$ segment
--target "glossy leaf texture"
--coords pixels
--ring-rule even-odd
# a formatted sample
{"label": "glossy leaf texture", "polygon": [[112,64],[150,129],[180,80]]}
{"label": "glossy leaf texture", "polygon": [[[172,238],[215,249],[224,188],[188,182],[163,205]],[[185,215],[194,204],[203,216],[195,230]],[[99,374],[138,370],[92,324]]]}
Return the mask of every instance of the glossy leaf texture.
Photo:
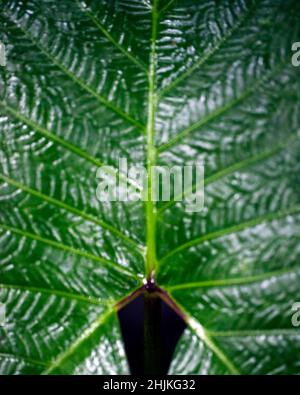
{"label": "glossy leaf texture", "polygon": [[[190,374],[275,374],[300,372],[300,330],[291,323],[292,304],[300,300],[300,146],[299,121],[300,69],[291,64],[291,44],[299,39],[300,3],[295,0],[202,0],[36,1],[7,0],[0,3],[0,39],[6,46],[7,65],[0,68],[1,196],[0,270],[1,300],[6,306],[7,315],[4,326],[0,327],[0,370],[2,374],[54,373],[77,374],[128,373],[128,368],[116,313],[116,304],[143,284],[143,280],[153,272],[158,285],[168,292],[185,314],[188,326],[176,349],[169,373]],[[118,167],[119,157],[126,157],[129,164],[180,166],[197,161],[205,164],[205,208],[199,212],[187,212],[185,202],[98,202],[96,169],[103,164]]]}

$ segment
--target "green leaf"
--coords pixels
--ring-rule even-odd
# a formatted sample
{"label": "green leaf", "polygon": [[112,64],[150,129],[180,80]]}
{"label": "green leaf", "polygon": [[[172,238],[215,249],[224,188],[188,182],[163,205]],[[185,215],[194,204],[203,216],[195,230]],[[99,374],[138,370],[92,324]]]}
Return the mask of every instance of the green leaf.
{"label": "green leaf", "polygon": [[[291,322],[292,304],[300,300],[300,250],[299,246],[300,214],[299,70],[291,64],[292,43],[299,40],[300,3],[295,0],[228,0],[215,2],[190,0],[34,1],[5,0],[0,3],[0,41],[5,44],[7,64],[0,68],[0,180],[0,268],[1,302],[5,303],[6,319],[0,330],[0,371],[4,374],[80,374],[129,373],[116,313],[121,301],[144,284],[144,279],[153,275],[158,286],[167,291],[184,315],[188,326],[179,343],[170,369],[170,373],[219,374],[235,373],[254,374],[299,373],[300,331]],[[102,165],[118,166],[119,157],[127,157],[129,165],[145,164],[150,172],[153,165],[184,165],[196,161],[205,163],[205,208],[199,212],[188,212],[184,202],[99,202],[96,196],[98,167]],[[149,176],[148,194],[152,187]]]}

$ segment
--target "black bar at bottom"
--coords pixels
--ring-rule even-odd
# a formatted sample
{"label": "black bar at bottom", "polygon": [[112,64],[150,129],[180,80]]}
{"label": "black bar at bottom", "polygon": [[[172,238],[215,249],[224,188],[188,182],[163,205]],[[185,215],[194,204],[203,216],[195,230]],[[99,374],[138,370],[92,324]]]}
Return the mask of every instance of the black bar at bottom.
{"label": "black bar at bottom", "polygon": [[[4,395],[16,392],[21,394],[29,392],[31,394],[43,394],[44,391],[57,395],[61,393],[67,394],[78,393],[85,395],[113,392],[117,393],[128,392],[126,393],[151,392],[180,392],[210,394],[213,390],[230,391],[231,394],[235,393],[240,394],[245,388],[249,391],[258,389],[267,393],[270,391],[270,385],[276,385],[276,389],[285,391],[289,388],[299,388],[300,380],[299,376],[164,376],[160,377],[110,376],[0,376],[0,393]],[[297,387],[286,387],[292,385]]]}

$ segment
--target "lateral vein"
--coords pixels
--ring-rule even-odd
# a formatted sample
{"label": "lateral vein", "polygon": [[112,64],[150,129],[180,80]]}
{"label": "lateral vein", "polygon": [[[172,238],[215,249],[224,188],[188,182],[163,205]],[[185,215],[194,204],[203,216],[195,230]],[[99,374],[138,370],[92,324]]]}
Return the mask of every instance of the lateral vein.
{"label": "lateral vein", "polygon": [[139,129],[143,131],[145,130],[144,126],[138,121],[133,118],[127,113],[122,110],[109,101],[104,97],[99,94],[94,90],[75,74],[69,70],[61,63],[36,40],[33,36],[20,25],[13,21],[15,24],[24,34],[40,51],[42,53],[66,75],[82,88],[95,98],[97,101],[117,114],[122,118],[135,126]]}
{"label": "lateral vein", "polygon": [[77,6],[79,7],[82,12],[87,14],[94,24],[107,39],[132,62],[141,69],[145,72],[147,73],[147,70],[145,65],[139,60],[131,54],[123,47],[119,44],[102,24],[94,16],[90,11],[83,8],[78,0],[76,0]]}
{"label": "lateral vein", "polygon": [[182,131],[172,138],[167,142],[161,145],[157,148],[158,154],[165,151],[186,137],[191,133],[196,130],[198,130],[208,123],[213,121],[236,106],[241,103],[254,93],[264,83],[271,78],[276,74],[282,70],[286,64],[282,62],[277,65],[273,70],[263,76],[253,83],[242,92],[241,95],[234,98],[222,106],[216,109]]}
{"label": "lateral vein", "polygon": [[[39,125],[37,123],[26,117],[17,110],[12,107],[6,103],[0,100],[0,106],[4,107],[11,115],[18,119],[25,124],[32,128],[35,132],[39,133],[48,139],[58,144],[63,147],[67,150],[84,159],[98,167],[105,166],[106,164],[100,160],[92,156],[85,151],[78,147],[54,134],[54,133]],[[140,187],[137,183],[132,180],[128,179],[124,174],[119,173],[119,177],[125,180],[132,186],[137,189],[140,189]],[[112,175],[116,174],[113,170]],[[106,170],[109,171],[109,166]],[[114,170],[117,172],[117,169]]]}
{"label": "lateral vein", "polygon": [[73,254],[81,256],[85,258],[89,259],[111,266],[130,277],[138,279],[135,275],[115,262],[107,260],[103,258],[84,251],[82,251],[76,248],[68,246],[59,242],[39,236],[39,235],[17,228],[1,223],[0,228],[5,230],[19,235],[45,244],[58,249],[69,252]]}
{"label": "lateral vein", "polygon": [[0,173],[0,179],[15,187],[24,191],[38,198],[63,209],[74,214],[107,230],[114,234],[128,244],[132,245],[137,250],[141,253],[143,249],[136,242],[111,225],[102,220],[98,219],[93,216],[71,206],[59,200],[44,194],[37,190],[31,188],[16,181],[11,178],[4,175]]}
{"label": "lateral vein", "polygon": [[58,355],[57,358],[52,361],[50,365],[42,374],[47,375],[51,374],[52,371],[63,363],[67,359],[75,353],[77,348],[89,338],[93,335],[98,328],[105,323],[114,312],[114,308],[109,308],[105,313],[101,315],[85,329],[77,339],[69,346],[67,350]]}
{"label": "lateral vein", "polygon": [[159,262],[160,264],[175,254],[196,245],[202,244],[203,242],[219,238],[223,236],[238,232],[248,228],[254,227],[263,223],[282,218],[283,217],[294,214],[300,211],[300,205],[296,205],[289,208],[283,209],[278,212],[274,213],[269,213],[241,223],[232,226],[225,229],[218,230],[214,232],[209,233],[200,237],[189,241],[176,248],[165,255]]}
{"label": "lateral vein", "polygon": [[29,364],[34,365],[45,367],[46,367],[50,364],[47,362],[39,361],[34,359],[19,355],[12,354],[0,352],[0,358],[12,359],[17,360],[21,360]]}
{"label": "lateral vein", "polygon": [[226,286],[245,285],[266,280],[267,280],[273,277],[277,277],[289,275],[294,273],[300,271],[300,268],[289,268],[287,269],[279,270],[261,274],[257,275],[250,276],[238,278],[225,279],[221,279],[202,281],[179,284],[166,288],[172,292],[181,289],[200,288],[221,287]]}
{"label": "lateral vein", "polygon": [[102,302],[98,299],[93,297],[73,293],[59,290],[55,289],[29,286],[24,285],[0,283],[0,289],[2,288],[7,289],[22,290],[35,293],[40,293],[50,295],[55,295],[66,299],[75,300],[86,303],[91,304],[102,306],[106,304]]}
{"label": "lateral vein", "polygon": [[[167,92],[174,88],[182,81],[192,74],[196,69],[206,63],[212,56],[218,52],[218,51],[238,29],[245,21],[251,14],[253,11],[255,5],[256,7],[256,2],[254,2],[253,6],[248,9],[236,22],[220,40],[209,50],[194,64],[179,76],[172,82],[169,85],[162,89],[159,95],[159,99],[165,96]],[[174,2],[171,0],[170,3]]]}
{"label": "lateral vein", "polygon": [[[256,164],[261,161],[270,157],[283,150],[299,139],[300,139],[300,133],[291,136],[284,141],[282,141],[278,144],[276,144],[273,148],[269,150],[265,150],[256,154],[251,157],[242,160],[227,167],[222,169],[214,174],[204,179],[204,185],[206,186],[215,182],[230,174],[243,169],[244,170]],[[176,199],[168,202],[161,206],[158,212],[158,216],[167,209],[173,206],[177,203]],[[197,186],[195,183],[188,192],[183,195],[186,197],[193,193],[193,192]]]}

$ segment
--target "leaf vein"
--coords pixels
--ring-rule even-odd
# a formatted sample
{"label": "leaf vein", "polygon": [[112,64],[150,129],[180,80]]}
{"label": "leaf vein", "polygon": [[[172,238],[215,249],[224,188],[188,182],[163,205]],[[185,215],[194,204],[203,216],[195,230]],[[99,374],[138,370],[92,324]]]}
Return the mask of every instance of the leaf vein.
{"label": "leaf vein", "polygon": [[0,283],[0,288],[17,290],[26,291],[34,293],[39,293],[58,296],[67,299],[74,300],[90,304],[98,305],[102,306],[106,304],[102,302],[98,299],[93,297],[83,295],[55,289],[29,286],[16,284],[10,284]]}
{"label": "leaf vein", "polygon": [[84,330],[81,334],[64,352],[57,356],[57,358],[52,361],[50,365],[42,374],[46,375],[51,374],[51,372],[59,366],[68,358],[73,354],[80,345],[93,335],[98,328],[105,323],[114,312],[113,308],[107,310],[104,314],[102,314]]}
{"label": "leaf vein", "polygon": [[273,277],[277,277],[289,275],[294,273],[300,271],[300,268],[292,268],[294,269],[288,268],[290,269],[286,269],[274,271],[257,275],[250,276],[238,278],[224,279],[209,280],[205,281],[193,282],[189,283],[177,284],[173,286],[168,287],[167,289],[172,292],[180,289],[199,288],[213,287],[217,287],[241,285],[246,285],[252,283],[264,281],[269,279]]}
{"label": "leaf vein", "polygon": [[259,217],[234,225],[230,227],[212,232],[204,235],[200,237],[189,241],[181,245],[168,253],[162,258],[159,260],[160,264],[175,254],[196,245],[202,244],[203,242],[208,241],[219,238],[226,235],[233,234],[248,228],[254,227],[263,223],[282,218],[283,217],[294,214],[300,211],[300,205],[295,205],[295,206],[288,208],[282,210],[275,213],[268,213]]}
{"label": "leaf vein", "polygon": [[253,83],[241,93],[241,95],[229,101],[229,102],[206,115],[201,119],[188,127],[169,140],[169,141],[161,145],[157,149],[158,153],[164,152],[169,148],[173,146],[194,131],[201,128],[207,124],[216,120],[220,116],[229,111],[237,105],[241,103],[257,91],[258,88],[269,79],[282,70],[287,63],[280,63],[272,70],[257,80]]}
{"label": "leaf vein", "polygon": [[145,130],[145,127],[138,121],[133,118],[129,114],[125,112],[121,109],[117,107],[107,99],[99,94],[88,85],[80,78],[68,69],[61,63],[36,40],[33,36],[20,25],[17,22],[13,21],[15,24],[24,34],[40,51],[43,54],[54,64],[67,76],[71,79],[83,89],[87,92],[103,105],[117,114],[123,119],[129,122],[135,126],[139,129],[143,131]]}
{"label": "leaf vein", "polygon": [[86,13],[94,24],[107,39],[132,62],[137,66],[147,73],[147,70],[144,64],[139,60],[131,54],[123,47],[119,44],[102,24],[94,16],[91,12],[83,8],[78,0],[76,0],[76,2],[78,6],[83,13]]}
{"label": "leaf vein", "polygon": [[40,361],[23,356],[19,355],[6,353],[0,352],[0,358],[12,359],[17,360],[22,360],[27,363],[33,365],[41,366],[46,367],[50,364],[49,363],[41,361]]}
{"label": "leaf vein", "polygon": [[124,274],[133,278],[139,278],[117,263],[92,254],[85,251],[80,250],[76,248],[68,246],[59,242],[39,236],[39,235],[28,232],[22,229],[17,228],[7,225],[1,223],[0,228],[5,230],[19,235],[45,244],[58,249],[77,255],[81,256],[85,258],[90,259],[115,268]]}
{"label": "leaf vein", "polygon": [[59,200],[44,194],[42,192],[35,190],[16,181],[0,173],[0,179],[32,195],[37,197],[42,200],[59,207],[80,217],[88,221],[98,225],[103,228],[106,229],[117,236],[128,244],[132,246],[141,253],[143,249],[136,242],[111,225],[102,220],[98,219],[93,216],[71,206]]}
{"label": "leaf vein", "polygon": [[[276,144],[273,148],[269,150],[265,150],[256,154],[252,156],[235,163],[234,164],[222,169],[214,174],[204,179],[205,186],[213,183],[231,174],[241,170],[245,170],[265,159],[270,157],[285,149],[300,138],[300,132],[295,135],[291,136],[284,141],[282,141],[278,144]],[[162,205],[158,211],[158,215],[161,215],[162,212],[178,203],[178,200],[174,199]],[[198,187],[195,183],[188,192],[184,194],[184,197],[188,197]]]}
{"label": "leaf vein", "polygon": [[[58,144],[63,147],[67,150],[84,159],[98,167],[105,166],[106,164],[100,160],[92,156],[85,151],[69,142],[61,138],[50,131],[34,122],[26,117],[17,110],[0,100],[0,106],[4,107],[9,113],[22,122],[30,127],[36,132],[42,135],[48,139]],[[141,188],[134,181],[129,179],[122,174],[119,173],[119,177],[127,181],[130,185],[135,187],[137,190]],[[109,172],[109,166],[106,171]],[[116,173],[112,171],[113,176]]]}
{"label": "leaf vein", "polygon": [[182,81],[192,74],[196,69],[206,63],[228,40],[238,29],[246,19],[250,16],[254,9],[254,6],[256,6],[256,1],[241,17],[237,19],[236,23],[228,31],[223,37],[194,64],[179,76],[172,82],[167,86],[160,91],[159,98],[161,98],[165,96],[167,92],[174,88]]}

